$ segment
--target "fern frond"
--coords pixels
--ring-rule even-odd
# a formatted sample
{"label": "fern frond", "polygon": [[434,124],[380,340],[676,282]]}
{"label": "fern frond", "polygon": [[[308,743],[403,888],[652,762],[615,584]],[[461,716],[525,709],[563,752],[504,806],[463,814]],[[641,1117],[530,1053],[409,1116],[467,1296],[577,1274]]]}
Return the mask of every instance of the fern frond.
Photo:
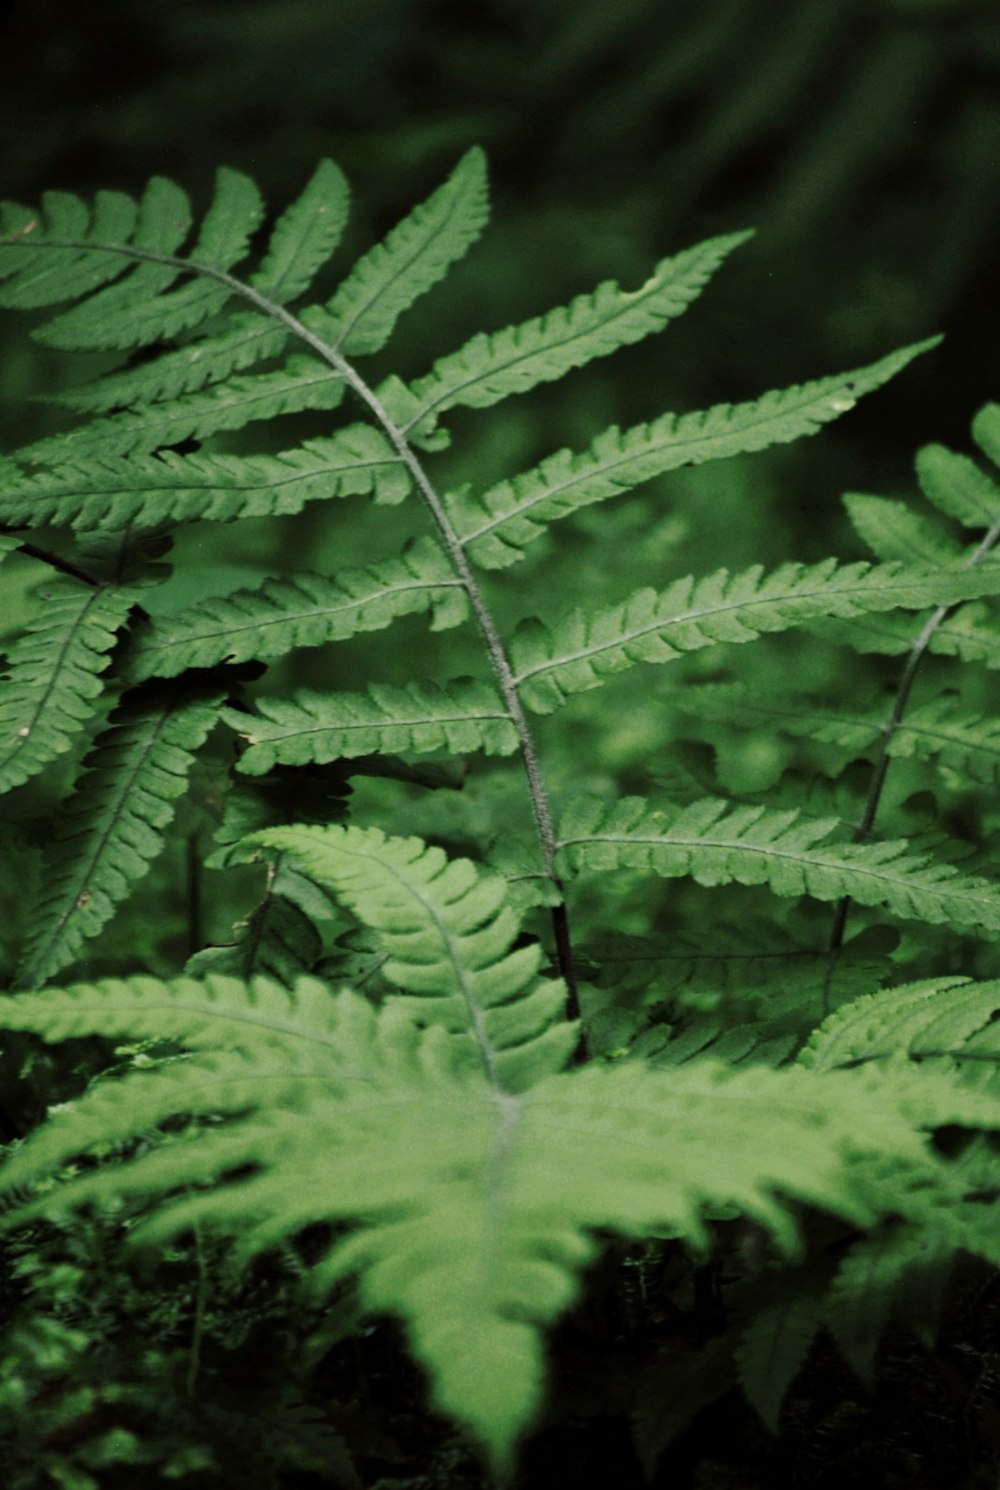
{"label": "fern frond", "polygon": [[101,690],[100,675],[110,662],[110,653],[136,596],[115,586],[86,590],[76,583],[58,578],[43,587],[35,617],[24,636],[10,647],[4,667],[8,677],[0,697],[0,790],[5,791],[23,783],[66,750],[92,713]]}
{"label": "fern frond", "polygon": [[409,492],[409,475],[385,437],[371,425],[359,424],[344,428],[328,438],[306,441],[300,446],[272,456],[196,455],[180,456],[173,452],[106,462],[94,459],[50,474],[30,476],[6,484],[0,494],[0,521],[14,527],[34,527],[50,523],[69,524],[86,531],[199,518],[216,521],[296,513],[308,501],[354,495],[372,495],[377,502],[397,503]]}
{"label": "fern frond", "polygon": [[330,160],[321,160],[302,193],[281,215],[272,230],[264,259],[249,281],[253,287],[274,302],[284,304],[295,300],[307,290],[315,275],[334,253],[346,224],[349,207],[349,186],[340,168]]}
{"label": "fern frond", "polygon": [[432,682],[407,684],[401,688],[373,683],[366,694],[323,694],[302,690],[291,701],[263,698],[257,701],[258,714],[250,716],[231,709],[222,710],[222,718],[248,741],[249,748],[240,756],[239,769],[253,775],[264,774],[277,764],[300,765],[381,752],[431,752],[509,754],[518,747],[516,731],[508,711],[490,687],[473,679],[458,679],[443,687]]}
{"label": "fern frond", "polygon": [[[503,568],[521,559],[525,547],[544,532],[543,525],[566,517],[582,507],[604,500],[670,470],[758,450],[813,434],[851,408],[860,396],[881,386],[917,355],[937,344],[938,337],[900,350],[866,368],[768,393],[753,401],[679,416],[672,414],[622,432],[614,426],[604,431],[585,452],[558,451],[530,470],[506,480],[478,495],[455,493],[448,500],[449,511],[470,557],[484,568]],[[928,562],[940,563],[938,554]]]}
{"label": "fern frond", "polygon": [[479,235],[488,218],[485,157],[479,148],[470,149],[462,158],[445,183],[397,225],[384,240],[359,259],[326,307],[306,311],[302,318],[309,328],[346,356],[360,356],[380,350],[389,339],[399,316],[421,295],[443,278],[451,264],[461,258]]}
{"label": "fern frond", "polygon": [[393,383],[379,390],[396,422],[405,430],[416,429],[422,434],[431,431],[442,413],[455,406],[486,407],[510,395],[524,392],[542,382],[557,380],[568,371],[659,330],[689,306],[727,255],[752,235],[747,232],[713,239],[658,263],[651,277],[636,291],[623,291],[613,282],[604,282],[590,294],[580,295],[568,305],[490,335],[480,333],[455,352],[438,360],[427,375],[406,387]]}
{"label": "fern frond", "polygon": [[[694,1062],[664,1075],[634,1065],[590,1068],[545,1078],[521,1095],[497,1090],[460,1058],[460,1047],[439,1025],[419,1032],[400,998],[378,1012],[347,989],[331,998],[322,985],[303,979],[289,992],[261,978],[249,985],[213,977],[202,983],[132,978],[0,1001],[0,1022],[62,1038],[89,1032],[174,1039],[201,1053],[100,1084],[52,1116],[4,1165],[0,1183],[7,1191],[57,1171],[75,1155],[144,1134],[174,1115],[211,1116],[212,1122],[43,1189],[10,1218],[64,1217],[78,1206],[134,1195],[158,1197],[135,1236],[158,1239],[198,1222],[235,1236],[248,1258],[312,1222],[354,1221],[356,1228],[313,1265],[317,1288],[357,1271],[364,1306],[404,1318],[416,1356],[429,1368],[437,1406],[471,1428],[501,1469],[537,1410],[542,1388],[541,1330],[573,1301],[581,1269],[595,1256],[594,1232],[675,1235],[705,1245],[704,1209],[723,1203],[758,1220],[790,1251],[798,1244],[788,1200],[804,1200],[864,1226],[876,1218],[869,1195],[853,1181],[859,1156],[890,1160],[900,1176],[893,1202],[928,1193],[944,1167],[899,1099],[899,1082],[870,1081],[871,1072],[727,1071],[716,1063]],[[342,845],[376,847],[382,863],[371,881],[372,857],[323,854],[322,874],[352,875],[359,903],[372,894],[403,948],[403,968],[421,970],[404,926],[431,940],[448,978],[477,934],[460,919],[450,870],[429,887],[446,890],[440,927],[427,912],[423,854],[386,854],[373,835],[347,831]],[[471,924],[493,916],[496,902],[472,889]],[[980,1102],[980,1109],[997,1121],[997,1104]],[[393,859],[401,877],[383,876]]]}
{"label": "fern frond", "polygon": [[39,904],[35,907],[18,974],[19,987],[40,986],[76,957],[85,939],[97,935],[164,847],[164,832],[185,789],[194,754],[216,722],[221,694],[203,696],[180,693],[177,697],[129,697],[122,702],[89,753],[73,796],[68,801],[47,849]]}
{"label": "fern frond", "polygon": [[899,607],[915,608],[997,591],[1000,575],[991,570],[914,570],[899,564],[873,566],[860,562],[839,567],[833,559],[811,566],[785,564],[766,576],[759,565],[734,576],[724,569],[699,580],[689,576],[660,593],[648,588],[636,592],[625,602],[593,612],[574,610],[551,631],[537,619],[522,622],[512,640],[511,653],[516,682],[524,702],[537,713],[552,713],[569,695],[600,686],[604,678],[641,662],[665,662],[690,651],[720,643],[742,643],[822,617],[850,616]]}
{"label": "fern frond", "polygon": [[561,982],[536,979],[542,951],[535,943],[510,952],[520,921],[507,903],[504,881],[464,860],[449,861],[440,849],[426,847],[419,839],[388,839],[376,829],[298,827],[266,830],[252,841],[291,852],[309,875],[347,905],[360,920],[376,932],[390,957],[384,975],[406,991],[404,1002],[420,1018],[469,1035],[479,1050],[484,1069],[498,1089],[519,1090],[564,1064],[577,1040],[574,1026],[563,1019],[566,992]]}
{"label": "fern frond", "polygon": [[559,828],[559,860],[567,871],[645,868],[667,878],[690,877],[702,885],[767,884],[773,893],[784,896],[808,895],[822,901],[838,901],[848,896],[859,904],[882,906],[904,919],[916,919],[992,936],[1000,935],[1000,888],[980,878],[960,873],[953,865],[908,853],[906,842],[829,843],[840,826],[836,820],[807,818],[797,812],[742,806],[734,807],[719,799],[707,799],[673,814],[651,810],[641,798],[626,798],[608,812],[598,799],[584,797],[571,806]]}
{"label": "fern frond", "polygon": [[430,612],[432,631],[460,624],[467,615],[466,593],[438,546],[428,538],[417,538],[399,556],[361,569],[340,570],[336,580],[306,573],[287,581],[270,580],[257,590],[241,590],[225,597],[209,599],[179,614],[162,618],[140,638],[127,663],[128,676],[133,682],[152,676],[172,676],[192,667],[208,667],[224,661],[279,658],[295,647],[313,646],[384,628],[401,615]]}
{"label": "fern frond", "polygon": [[949,1278],[956,1252],[969,1243],[960,1224],[947,1236],[937,1227],[886,1225],[854,1242],[831,1283],[823,1308],[824,1322],[860,1380],[872,1383],[876,1352],[883,1332],[894,1310],[908,1299],[921,1304],[925,1317],[935,1298]]}
{"label": "fern frond", "polygon": [[294,355],[277,371],[228,378],[225,382],[181,398],[155,403],[134,412],[129,410],[35,442],[16,452],[16,459],[24,463],[72,467],[89,461],[98,466],[124,455],[143,455],[188,439],[203,440],[216,433],[242,428],[251,422],[269,420],[308,409],[333,410],[343,400],[343,378],[312,356]]}

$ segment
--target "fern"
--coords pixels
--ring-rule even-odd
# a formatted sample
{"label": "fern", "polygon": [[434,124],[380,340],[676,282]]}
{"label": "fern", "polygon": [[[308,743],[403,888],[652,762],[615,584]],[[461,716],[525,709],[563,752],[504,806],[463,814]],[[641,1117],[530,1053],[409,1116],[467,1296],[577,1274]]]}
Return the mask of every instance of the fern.
{"label": "fern", "polygon": [[619,605],[588,615],[578,610],[563,620],[554,633],[539,622],[523,622],[511,645],[516,681],[530,707],[548,713],[571,694],[600,685],[603,677],[643,661],[662,662],[719,642],[748,642],[765,632],[780,631],[818,616],[847,615],[898,607],[920,608],[933,597],[939,601],[992,591],[998,580],[992,570],[955,573],[955,591],[950,591],[951,576],[895,567],[855,565],[840,570],[832,560],[814,567],[786,566],[765,578],[757,567],[733,578],[724,570],[699,581],[682,579],[661,595],[646,588]]}
{"label": "fern", "polygon": [[904,842],[829,844],[837,821],[809,819],[793,811],[770,811],[757,807],[731,807],[723,801],[704,800],[673,815],[649,809],[641,799],[623,799],[611,813],[605,813],[598,799],[578,799],[560,823],[559,857],[571,870],[643,867],[667,878],[690,875],[703,885],[766,883],[778,895],[810,895],[821,900],[838,900],[846,895],[865,905],[885,906],[901,916],[1000,935],[1000,895],[989,881],[959,872],[953,865],[907,854]]}
{"label": "fern", "polygon": [[361,632],[385,628],[399,615],[430,611],[432,630],[462,623],[468,610],[465,592],[438,547],[430,539],[416,539],[400,557],[360,570],[341,570],[335,581],[322,575],[303,574],[288,582],[267,581],[258,591],[239,591],[160,621],[140,639],[129,660],[129,676],[136,681],[152,676],[174,676],[190,666],[210,667],[224,661],[265,660],[282,656],[291,648],[347,639]]}
{"label": "fern", "polygon": [[[738,1204],[794,1250],[795,1226],[777,1191],[820,1204],[863,1225],[871,1219],[872,1198],[837,1157],[846,1149],[894,1158],[906,1178],[892,1187],[892,1203],[914,1207],[941,1163],[920,1142],[908,1110],[927,1101],[937,1120],[1000,1122],[998,1105],[932,1079],[919,1096],[905,1082],[869,1084],[861,1071],[812,1080],[802,1071],[734,1073],[717,1064],[691,1063],[665,1077],[634,1066],[559,1074],[576,1036],[559,1015],[565,990],[537,977],[538,947],[509,950],[517,929],[500,882],[413,840],[387,840],[375,830],[325,829],[270,830],[263,842],[297,851],[305,865],[381,935],[390,957],[387,973],[404,991],[379,1012],[347,988],[334,997],[315,979],[295,983],[132,979],[6,999],[2,1017],[15,1028],[44,1028],[51,1039],[91,1034],[180,1040],[196,1055],[95,1088],[26,1143],[2,1172],[5,1187],[24,1185],[92,1147],[149,1130],[175,1114],[229,1116],[227,1121],[44,1191],[20,1213],[60,1217],[69,1208],[126,1194],[179,1191],[142,1224],[145,1238],[168,1236],[197,1220],[239,1232],[241,1253],[250,1257],[296,1226],[343,1217],[364,1223],[315,1263],[317,1286],[360,1268],[366,1303],[404,1315],[415,1351],[433,1373],[438,1404],[471,1427],[503,1471],[513,1444],[537,1407],[542,1382],[537,1331],[572,1301],[579,1271],[593,1255],[592,1230],[668,1230],[703,1246],[706,1203]],[[865,1101],[864,1136],[852,1121],[851,1100]],[[225,1184],[221,1177],[249,1163],[253,1176]],[[193,1195],[183,1189],[200,1180],[214,1185]]]}
{"label": "fern", "polygon": [[133,598],[126,590],[113,588],[86,589],[58,578],[39,595],[39,614],[22,639],[11,648],[6,661],[10,677],[0,701],[0,790],[7,791],[27,780],[71,747],[74,735],[84,727],[101,692],[100,675],[109,664],[111,650],[128,613]]}
{"label": "fern", "polygon": [[[56,1042],[96,1036],[133,1042],[113,1080],[30,1059],[51,1115],[14,1112],[26,1135],[0,1170],[9,1226],[99,1208],[148,1246],[213,1235],[243,1264],[285,1247],[321,1299],[352,1275],[365,1310],[399,1316],[439,1409],[474,1436],[501,1477],[545,1401],[544,1333],[571,1305],[608,1237],[704,1255],[732,1217],[761,1228],[773,1263],[804,1258],[802,1271],[746,1307],[738,1360],[749,1397],[770,1425],[811,1341],[826,1328],[865,1374],[876,1350],[861,1326],[915,1309],[915,1279],[941,1280],[959,1250],[998,1264],[991,1135],[1000,1125],[994,1025],[1000,897],[981,848],[995,825],[976,791],[997,779],[997,729],[977,666],[996,667],[1000,489],[978,464],[936,445],[918,456],[918,483],[937,516],[871,494],[849,494],[847,515],[876,562],[831,558],[684,574],[667,553],[684,525],[657,529],[657,587],[610,589],[623,524],[602,512],[606,542],[578,574],[552,545],[552,622],[502,575],[554,521],[586,531],[591,507],[677,469],[813,436],[935,344],[926,339],[854,371],[602,434],[513,474],[488,471],[446,491],[434,470],[451,409],[485,409],[643,340],[685,311],[747,234],[720,236],[661,260],[637,290],[607,282],[519,325],[471,336],[414,379],[392,370],[396,324],[470,248],[487,221],[484,159],[472,149],[430,196],[319,292],[347,223],[348,185],[326,161],[262,240],[263,204],[249,178],[224,169],[200,226],[182,189],[158,177],[140,199],[104,192],[91,208],[66,193],[0,215],[0,302],[56,314],[33,333],[49,348],[100,352],[95,378],[51,397],[81,422],[27,443],[0,468],[0,553],[14,579],[0,758],[16,894],[1,890],[12,992],[0,999],[0,1024]],[[336,498],[308,537],[310,568],[278,565],[276,529],[188,562],[206,523],[287,517]],[[560,706],[639,664],[670,662],[679,684],[651,699],[645,676],[620,677],[614,711]],[[809,1268],[810,1210],[832,1217],[843,1265]],[[904,658],[897,678],[841,657],[837,644]],[[979,414],[973,435],[986,460],[1000,458],[1000,412]],[[297,654],[337,643],[320,674]],[[933,1139],[942,1129],[970,1135],[959,1154]],[[418,627],[436,634],[410,668]],[[166,853],[176,815],[185,851]]]}

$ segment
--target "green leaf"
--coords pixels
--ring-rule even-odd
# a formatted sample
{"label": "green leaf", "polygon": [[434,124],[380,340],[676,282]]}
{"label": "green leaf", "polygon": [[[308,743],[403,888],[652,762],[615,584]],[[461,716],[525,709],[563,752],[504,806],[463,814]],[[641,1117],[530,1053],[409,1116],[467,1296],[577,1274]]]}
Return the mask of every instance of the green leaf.
{"label": "green leaf", "polygon": [[[499,1091],[460,1058],[461,1046],[437,1024],[420,1032],[399,998],[378,1012],[348,989],[332,997],[320,982],[303,979],[288,991],[268,981],[134,978],[0,1000],[0,1023],[61,1039],[90,1033],[175,1040],[200,1053],[99,1084],[54,1115],[6,1161],[0,1183],[8,1191],[59,1172],[67,1160],[98,1145],[113,1147],[110,1161],[43,1187],[7,1221],[41,1215],[64,1219],[80,1206],[143,1194],[157,1201],[133,1235],[154,1242],[194,1224],[233,1236],[248,1259],[311,1223],[354,1222],[311,1267],[319,1290],[357,1272],[363,1305],[404,1319],[415,1355],[428,1369],[435,1405],[473,1431],[501,1473],[539,1407],[544,1383],[540,1333],[575,1300],[582,1271],[596,1256],[595,1233],[675,1235],[703,1247],[705,1210],[725,1204],[759,1221],[789,1251],[799,1246],[789,1201],[819,1205],[856,1225],[870,1225],[877,1213],[857,1174],[863,1159],[895,1165],[894,1205],[914,1211],[946,1176],[944,1162],[928,1148],[903,1096],[904,1080],[873,1082],[871,1072],[727,1071],[716,1062],[692,1062],[670,1073],[602,1066],[549,1076],[521,1094]],[[421,970],[411,955],[430,938],[444,977],[453,977],[495,906],[460,863],[427,879],[425,853],[379,844],[374,835],[339,829],[340,841],[314,834],[317,866],[362,907],[375,903],[401,945],[403,969]],[[160,1148],[148,1143],[154,1126],[183,1113],[190,1121]],[[428,889],[443,920],[436,930],[426,904]],[[980,1104],[996,1123],[998,1104]],[[146,1143],[120,1147],[138,1133]]]}
{"label": "green leaf", "polygon": [[780,1408],[789,1386],[796,1377],[823,1322],[820,1300],[807,1290],[796,1296],[782,1298],[760,1310],[743,1333],[736,1354],[741,1384],[750,1402],[772,1433],[777,1433]]}
{"label": "green leaf", "polygon": [[[107,239],[126,241],[131,236],[137,212],[135,201],[121,193],[98,192],[92,219],[81,200],[63,193],[46,193],[42,198],[43,216],[27,214],[19,229],[14,229],[15,244],[0,247],[0,306],[24,309],[33,309],[89,293],[121,275],[130,266],[128,259],[85,247],[87,242],[99,243]],[[67,246],[60,246],[59,239],[71,239]]]}
{"label": "green leaf", "polygon": [[663,592],[641,589],[623,603],[600,610],[574,610],[551,631],[537,619],[521,622],[510,647],[516,681],[524,704],[539,713],[550,713],[570,695],[599,686],[605,677],[642,662],[667,662],[690,651],[721,643],[746,643],[766,632],[775,632],[822,618],[845,617],[898,607],[916,608],[996,591],[1000,586],[1000,575],[994,570],[916,570],[896,563],[876,566],[860,563],[839,566],[833,558],[815,565],[785,564],[766,576],[759,565],[732,577],[724,568],[703,579],[684,578]]}
{"label": "green leaf", "polygon": [[615,425],[601,433],[586,452],[558,451],[531,470],[505,480],[480,495],[453,494],[448,500],[449,511],[472,560],[486,568],[503,568],[521,559],[525,547],[544,532],[544,525],[671,470],[765,448],[813,434],[851,408],[859,397],[882,385],[918,355],[938,343],[938,337],[901,350],[865,368],[777,391],[740,405],[721,404],[710,410],[679,416],[671,414],[622,432]]}
{"label": "green leaf", "polygon": [[[185,195],[171,183],[154,178],[143,200],[130,248],[166,257],[167,263],[141,263],[118,283],[103,290],[48,323],[35,334],[44,344],[72,350],[122,349],[150,344],[194,327],[221,309],[233,291],[217,278],[202,275],[177,289],[170,288],[186,267],[173,253],[185,241],[190,224],[190,209]],[[250,236],[262,219],[262,204],[255,184],[243,174],[223,168],[217,175],[216,192],[192,252],[192,264],[223,272],[246,256]],[[127,241],[108,245],[109,256],[116,251],[120,257],[129,245]]]}
{"label": "green leaf", "polygon": [[379,351],[389,339],[399,316],[422,294],[443,278],[452,263],[461,258],[479,235],[488,218],[485,157],[479,148],[468,150],[445,183],[395,227],[384,240],[359,259],[326,307],[304,312],[304,323],[344,355],[354,357]]}
{"label": "green leaf", "polygon": [[100,675],[108,665],[110,654],[136,596],[128,591],[116,588],[85,589],[78,583],[56,578],[37,591],[37,613],[24,636],[9,648],[4,669],[8,676],[0,696],[0,790],[6,791],[21,784],[69,749],[75,736],[93,714],[102,688]]}
{"label": "green leaf", "polygon": [[[854,708],[776,693],[765,697],[741,685],[689,685],[671,696],[672,707],[701,721],[715,719],[749,730],[768,728],[840,747],[854,755],[871,751],[885,739],[890,705],[886,702]],[[887,739],[888,756],[930,759],[975,781],[993,782],[1000,771],[1000,722],[968,711],[959,699],[945,693],[909,709]]]}
{"label": "green leaf", "polygon": [[336,580],[303,572],[288,581],[268,580],[259,590],[241,590],[221,598],[212,598],[160,621],[141,635],[125,666],[133,682],[152,676],[173,676],[193,666],[208,667],[224,661],[265,660],[283,656],[295,647],[315,646],[386,627],[399,615],[431,612],[431,629],[438,630],[461,623],[467,615],[466,593],[438,546],[430,538],[418,538],[400,556],[362,569],[340,570]]}
{"label": "green leaf", "polygon": [[261,196],[252,178],[224,166],[217,171],[215,195],[203,222],[191,255],[193,262],[220,270],[227,270],[243,260],[249,251],[250,238],[263,219],[264,211]]}
{"label": "green leaf", "polygon": [[297,766],[380,752],[431,752],[508,754],[517,749],[517,735],[509,714],[491,687],[472,679],[458,679],[443,687],[435,683],[409,683],[401,687],[370,684],[366,694],[298,692],[293,702],[263,697],[257,701],[258,714],[250,715],[231,709],[222,710],[222,718],[248,741],[249,747],[240,757],[239,769],[255,776],[269,771],[277,764]]}
{"label": "green leaf", "polygon": [[626,798],[608,812],[597,798],[585,797],[573,804],[560,826],[559,860],[567,871],[643,868],[667,878],[690,877],[703,886],[767,884],[775,895],[804,896],[835,902],[847,896],[860,904],[884,907],[903,919],[920,920],[988,936],[1000,935],[1000,888],[976,876],[963,874],[951,864],[909,852],[906,842],[829,843],[840,826],[836,820],[807,818],[797,812],[732,805],[710,798],[675,813],[651,811],[641,798]]}
{"label": "green leaf", "polygon": [[479,333],[460,349],[435,363],[429,374],[413,383],[403,398],[398,392],[390,395],[391,411],[405,430],[417,428],[425,434],[446,409],[457,406],[486,407],[511,394],[524,392],[540,383],[558,379],[570,370],[656,332],[686,309],[729,253],[749,238],[750,233],[738,233],[710,240],[671,259],[661,260],[646,283],[634,291],[624,291],[610,281],[547,314],[490,335]]}

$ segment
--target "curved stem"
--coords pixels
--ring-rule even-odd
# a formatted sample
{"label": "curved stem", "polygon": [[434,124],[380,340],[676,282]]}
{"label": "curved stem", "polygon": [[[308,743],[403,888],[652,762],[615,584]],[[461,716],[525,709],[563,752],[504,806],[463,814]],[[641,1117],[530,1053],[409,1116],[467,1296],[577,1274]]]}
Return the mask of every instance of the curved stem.
{"label": "curved stem", "polygon": [[222,269],[168,255],[113,244],[61,243],[60,247],[77,247],[91,251],[102,249],[144,262],[156,263],[216,280],[270,318],[276,320],[330,366],[336,370],[373,415],[413,479],[434,522],[471,605],[501,694],[516,734],[547,878],[556,886],[564,902],[552,910],[557,962],[567,987],[569,1018],[578,1018],[581,1010],[562,884],[554,868],[557,839],[531,732],[518,693],[514,674],[501,639],[461,543],[440,498],[401,427],[395,423],[379,397],[348,360],[290,312]]}

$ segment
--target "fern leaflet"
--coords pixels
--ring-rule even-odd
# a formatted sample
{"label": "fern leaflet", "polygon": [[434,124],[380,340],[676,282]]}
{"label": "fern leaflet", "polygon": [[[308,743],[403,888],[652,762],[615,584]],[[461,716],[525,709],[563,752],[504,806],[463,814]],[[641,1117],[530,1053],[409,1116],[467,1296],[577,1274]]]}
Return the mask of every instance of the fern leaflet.
{"label": "fern leaflet", "polygon": [[[761,702],[752,691],[739,685],[692,685],[670,697],[676,708],[701,720],[718,719],[742,728],[757,729],[767,725],[788,734],[806,736],[821,743],[835,745],[853,754],[870,751],[884,738],[886,706],[850,710],[804,698],[772,696]],[[935,759],[943,766],[974,780],[987,783],[995,780],[1000,769],[1000,723],[968,711],[956,697],[944,693],[910,709],[896,726],[886,746],[889,757]]]}
{"label": "fern leaflet", "polygon": [[340,758],[382,752],[431,752],[509,754],[517,748],[517,736],[509,714],[491,688],[473,679],[457,679],[443,688],[435,683],[410,683],[401,688],[372,683],[366,694],[322,694],[300,690],[293,701],[259,699],[257,715],[251,717],[231,709],[222,710],[222,718],[247,740],[249,747],[240,758],[240,770],[256,776],[271,770],[276,763],[291,765],[328,762]]}
{"label": "fern leaflet", "polygon": [[175,698],[131,696],[121,703],[87,757],[82,776],[47,849],[43,883],[18,973],[19,987],[41,985],[75,958],[85,939],[98,934],[165,844],[164,830],[173,818],[178,797],[185,791],[194,754],[215,723],[220,695],[200,696],[182,692]]}
{"label": "fern leaflet", "polygon": [[650,810],[641,798],[625,798],[608,812],[596,798],[579,798],[560,824],[559,860],[566,869],[607,870],[620,867],[645,868],[669,878],[690,876],[704,886],[766,883],[776,895],[809,895],[821,901],[838,901],[847,895],[860,904],[883,906],[902,918],[949,924],[993,936],[1000,934],[1000,891],[986,880],[960,873],[953,865],[908,853],[905,842],[828,843],[840,825],[834,820],[808,819],[797,812],[734,806],[709,798],[673,814]]}
{"label": "fern leaflet", "polygon": [[305,313],[305,324],[347,357],[369,354],[379,350],[389,340],[399,315],[444,276],[451,264],[461,257],[479,235],[487,219],[485,156],[475,147],[463,157],[445,183],[392,230],[386,239],[358,260],[326,307]]}
{"label": "fern leaflet", "polygon": [[153,404],[139,412],[127,411],[33,443],[17,452],[17,459],[28,464],[70,465],[92,461],[98,470],[116,457],[142,455],[191,439],[203,440],[219,432],[240,429],[250,423],[310,409],[334,410],[342,400],[344,387],[342,378],[314,358],[298,355],[289,358],[280,370],[241,377],[229,377],[223,384],[162,404]]}
{"label": "fern leaflet", "polygon": [[315,275],[336,250],[346,223],[349,204],[349,186],[340,168],[329,160],[321,160],[300,197],[284,211],[273,228],[264,259],[250,279],[250,285],[280,305],[295,300],[308,289]]}
{"label": "fern leaflet", "polygon": [[812,1069],[823,1070],[904,1055],[917,1059],[943,1057],[995,1062],[1000,1059],[1000,1032],[995,1019],[1000,1006],[1000,982],[976,982],[958,975],[924,980],[861,997],[832,1014],[809,1039],[798,1060]]}
{"label": "fern leaflet", "polygon": [[996,570],[913,570],[898,564],[872,566],[862,563],[838,566],[834,559],[811,566],[785,564],[766,576],[759,565],[732,577],[725,569],[699,580],[687,576],[660,594],[650,588],[637,591],[623,603],[594,612],[572,611],[552,632],[538,620],[523,621],[514,636],[511,650],[516,682],[525,703],[536,712],[550,713],[570,695],[599,686],[605,677],[641,662],[665,662],[690,651],[724,642],[741,643],[821,617],[850,616],[898,607],[911,608],[994,592],[1000,584]]}
{"label": "fern leaflet", "polygon": [[893,354],[866,368],[769,393],[754,401],[738,405],[722,404],[712,409],[681,416],[671,414],[622,432],[614,426],[603,432],[586,452],[558,451],[537,467],[500,483],[480,495],[452,494],[447,505],[462,541],[477,564],[487,568],[504,568],[522,558],[524,548],[544,532],[544,525],[671,470],[788,442],[814,433],[853,406],[857,398],[883,384],[914,357],[937,343],[934,338]]}
{"label": "fern leaflet", "polygon": [[162,619],[140,636],[127,664],[129,677],[136,681],[152,676],[172,676],[190,667],[209,667],[223,661],[278,658],[296,646],[315,646],[388,626],[398,616],[429,611],[434,631],[458,624],[466,618],[467,604],[464,590],[438,546],[428,538],[414,540],[400,556],[362,569],[340,570],[336,580],[304,573],[286,581],[269,581],[257,591],[241,590],[222,598],[212,598],[179,614]]}
{"label": "fern leaflet", "polygon": [[8,484],[0,495],[0,521],[15,527],[32,527],[50,523],[68,523],[82,530],[117,529],[134,524],[192,520],[197,517],[216,521],[299,512],[306,502],[362,493],[389,504],[403,500],[409,489],[408,474],[384,436],[371,425],[359,424],[346,427],[328,438],[312,440],[274,456],[238,456],[218,454],[177,455],[169,450],[150,456],[104,462],[95,459],[50,475],[39,475]]}
{"label": "fern leaflet", "polygon": [[657,331],[687,308],[728,254],[750,237],[749,232],[716,238],[659,263],[648,281],[636,291],[625,292],[612,282],[605,282],[589,295],[580,295],[567,306],[490,335],[479,333],[460,349],[438,360],[428,374],[407,387],[394,380],[378,392],[401,429],[430,433],[442,413],[455,406],[486,407],[512,394],[522,393],[542,382],[558,379],[566,372]]}
{"label": "fern leaflet", "polygon": [[59,578],[40,588],[38,616],[21,639],[10,648],[6,662],[7,681],[0,698],[0,790],[6,791],[23,783],[71,747],[72,739],[92,714],[101,691],[100,675],[108,666],[111,650],[135,597],[130,591],[109,587],[85,590],[78,584]]}

